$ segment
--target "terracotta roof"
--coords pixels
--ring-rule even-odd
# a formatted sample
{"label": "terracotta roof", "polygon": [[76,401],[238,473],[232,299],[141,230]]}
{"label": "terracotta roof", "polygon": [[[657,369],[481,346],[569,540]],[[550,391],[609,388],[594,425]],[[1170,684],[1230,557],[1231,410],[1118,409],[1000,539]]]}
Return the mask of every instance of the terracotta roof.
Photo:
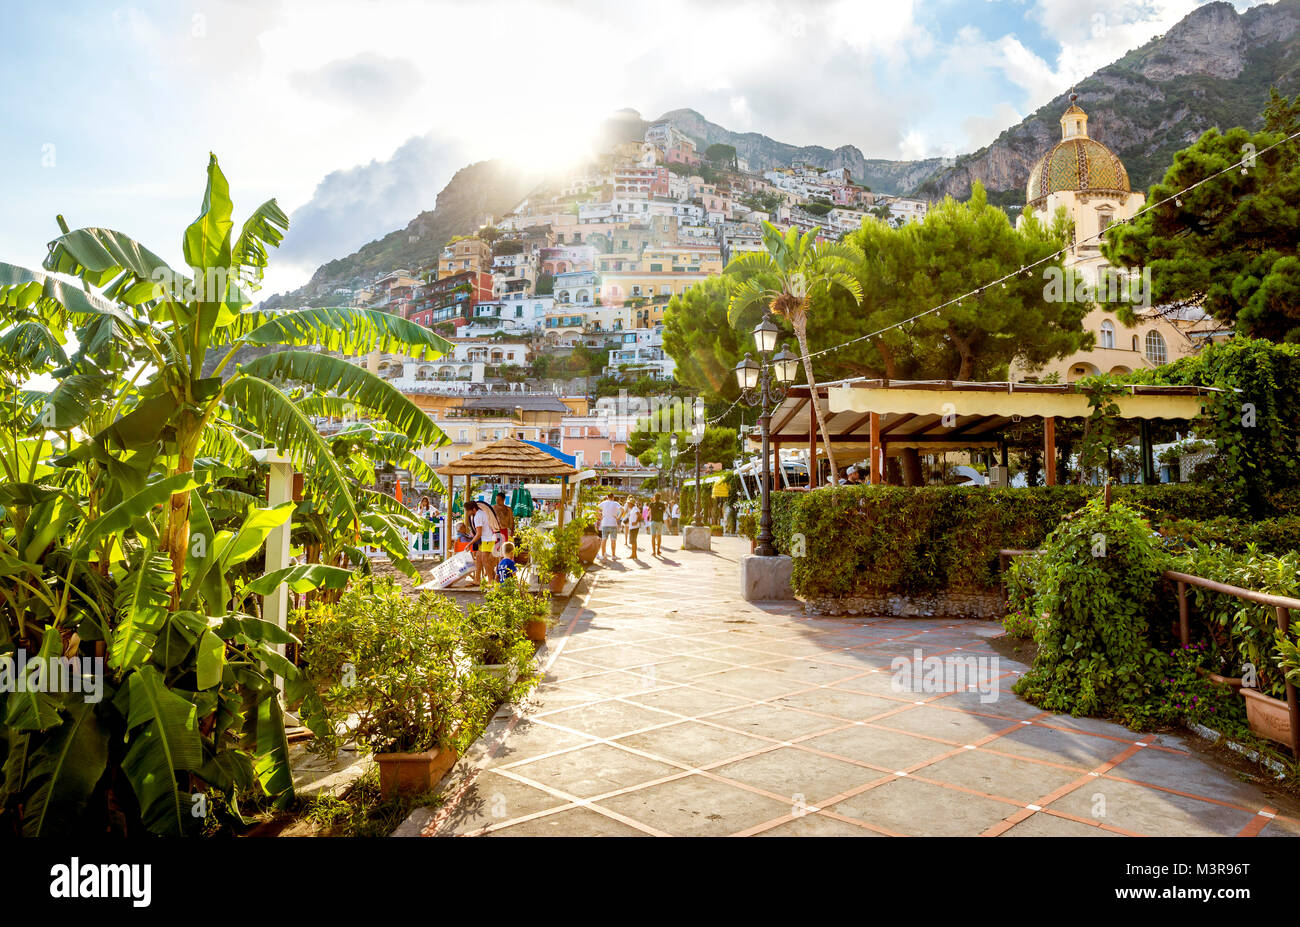
{"label": "terracotta roof", "polygon": [[513,437],[506,437],[463,457],[436,471],[442,476],[523,477],[554,477],[571,476],[577,473],[576,469],[548,453]]}

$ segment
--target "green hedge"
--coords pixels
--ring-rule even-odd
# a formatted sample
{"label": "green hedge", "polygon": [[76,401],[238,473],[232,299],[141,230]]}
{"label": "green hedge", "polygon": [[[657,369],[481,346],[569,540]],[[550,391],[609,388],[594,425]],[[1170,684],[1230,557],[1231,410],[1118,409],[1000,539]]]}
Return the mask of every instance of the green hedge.
{"label": "green hedge", "polygon": [[[998,588],[998,549],[1006,548],[1035,549],[1066,516],[1100,493],[1096,487],[1065,486],[1012,489],[942,487],[844,486],[805,492],[784,492],[773,494],[773,531],[779,552],[795,555],[795,535],[804,536],[803,554],[795,556],[792,581],[796,593],[803,597],[834,597],[886,593],[921,594],[941,592],[988,593]],[[1242,517],[1240,507],[1214,487],[1194,484],[1116,485],[1112,497],[1132,504],[1157,527],[1167,521]],[[1274,507],[1280,509],[1294,501],[1287,498]]]}

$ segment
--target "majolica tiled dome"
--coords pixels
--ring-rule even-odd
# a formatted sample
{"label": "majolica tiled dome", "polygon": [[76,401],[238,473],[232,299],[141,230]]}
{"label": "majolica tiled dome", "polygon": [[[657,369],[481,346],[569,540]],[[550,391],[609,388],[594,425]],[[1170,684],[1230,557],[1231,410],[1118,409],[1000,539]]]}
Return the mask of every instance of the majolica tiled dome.
{"label": "majolica tiled dome", "polygon": [[1061,191],[1080,191],[1127,194],[1130,190],[1128,175],[1120,159],[1104,145],[1088,137],[1086,128],[1087,116],[1073,101],[1076,97],[1071,95],[1072,104],[1061,118],[1063,139],[1032,167],[1026,190],[1027,208],[1038,206],[1047,195]]}

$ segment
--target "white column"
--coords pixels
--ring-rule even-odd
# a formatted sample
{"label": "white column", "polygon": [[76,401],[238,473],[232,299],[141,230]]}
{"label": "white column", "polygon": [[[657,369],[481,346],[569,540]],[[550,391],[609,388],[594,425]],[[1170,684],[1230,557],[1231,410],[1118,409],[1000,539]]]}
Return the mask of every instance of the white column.
{"label": "white column", "polygon": [[[271,466],[267,498],[268,505],[275,506],[292,500],[293,486],[293,468],[288,458],[269,454],[265,461]],[[292,523],[291,518],[272,530],[267,537],[265,560],[265,572],[270,573],[286,568],[290,565],[290,538]],[[263,597],[263,618],[275,624],[283,630],[287,630],[288,587],[282,583],[272,592]],[[275,685],[283,692],[284,679],[276,676]],[[282,657],[285,653],[285,645],[277,644],[275,648]]]}

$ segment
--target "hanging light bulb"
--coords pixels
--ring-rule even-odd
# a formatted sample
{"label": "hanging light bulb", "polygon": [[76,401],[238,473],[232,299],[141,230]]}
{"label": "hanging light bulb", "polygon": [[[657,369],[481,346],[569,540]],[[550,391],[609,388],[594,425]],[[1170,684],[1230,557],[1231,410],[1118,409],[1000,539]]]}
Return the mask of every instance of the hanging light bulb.
{"label": "hanging light bulb", "polygon": [[1175,205],[1181,208],[1182,204],[1181,198],[1175,198]]}

